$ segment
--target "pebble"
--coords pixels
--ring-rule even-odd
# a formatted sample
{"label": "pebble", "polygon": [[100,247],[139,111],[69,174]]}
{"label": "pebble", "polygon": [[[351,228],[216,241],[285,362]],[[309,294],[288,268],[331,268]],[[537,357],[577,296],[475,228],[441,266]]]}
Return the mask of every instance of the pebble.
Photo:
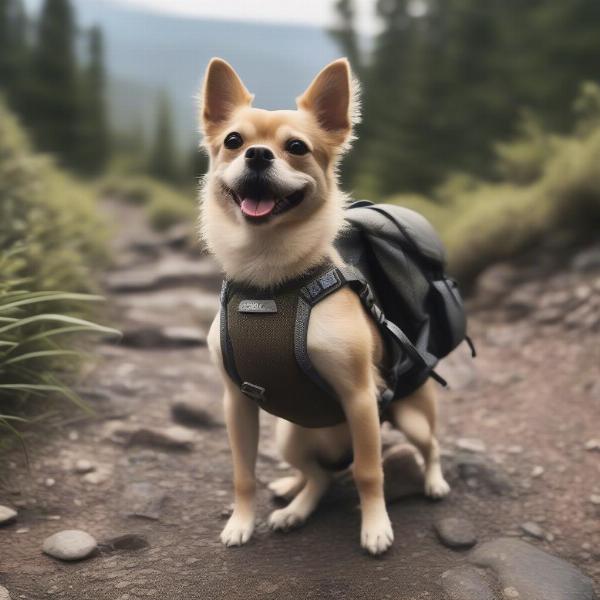
{"label": "pebble", "polygon": [[10,594],[6,588],[0,585],[0,600],[11,600]]}
{"label": "pebble", "polygon": [[138,426],[131,424],[114,423],[107,426],[107,437],[117,443],[125,444],[127,446],[138,445],[158,447],[179,450],[191,450],[194,444],[194,433],[180,426],[174,426],[165,428]]}
{"label": "pebble", "polygon": [[537,478],[543,475],[545,471],[544,467],[537,465],[539,466],[534,466],[532,470],[531,475],[533,478]]}
{"label": "pebble", "polygon": [[166,493],[154,485],[148,482],[135,482],[126,487],[123,499],[124,512],[126,516],[135,517],[139,517],[154,520],[159,520],[161,513],[163,504],[166,498]]}
{"label": "pebble", "polygon": [[184,425],[205,428],[211,428],[217,425],[212,415],[201,402],[187,399],[179,399],[174,402],[171,407],[171,413],[174,420]]}
{"label": "pebble", "polygon": [[472,523],[466,519],[454,517],[448,517],[437,520],[433,526],[441,542],[446,546],[453,549],[467,549],[472,547],[476,544],[477,540],[474,527]]}
{"label": "pebble", "polygon": [[78,530],[64,530],[49,537],[44,541],[43,548],[43,552],[55,558],[66,561],[79,560],[87,557],[94,552],[97,547],[97,542],[91,535],[84,531]]}
{"label": "pebble", "polygon": [[56,482],[54,478],[49,477],[45,479],[45,483],[46,487],[52,487],[54,486]]}
{"label": "pebble", "polygon": [[590,502],[595,505],[600,505],[600,495],[598,494],[592,494],[589,498]]}
{"label": "pebble", "polygon": [[543,530],[537,523],[529,521],[524,523],[520,525],[521,530],[526,534],[534,538],[541,540],[545,539],[545,534]]}
{"label": "pebble", "polygon": [[78,459],[75,465],[75,472],[79,474],[86,474],[96,470],[95,465],[88,460],[84,459]]}
{"label": "pebble", "polygon": [[459,438],[456,442],[456,447],[461,450],[468,452],[477,453],[483,453],[486,451],[486,447],[483,441],[479,439],[473,438]]}
{"label": "pebble", "polygon": [[0,505],[0,525],[3,525],[11,523],[15,521],[17,516],[17,511],[9,507],[4,506]]}
{"label": "pebble", "polygon": [[585,450],[590,451],[600,451],[600,440],[596,439],[591,439],[587,441],[586,441],[584,445]]}
{"label": "pebble", "polygon": [[520,454],[524,451],[523,450],[522,446],[516,445],[514,445],[507,448],[507,452],[510,454]]}
{"label": "pebble", "polygon": [[413,447],[405,443],[393,447],[386,451],[383,462],[384,478],[384,488],[386,500],[391,502],[398,499],[417,494],[422,494],[424,489],[424,480],[423,471],[418,462],[416,453]]}

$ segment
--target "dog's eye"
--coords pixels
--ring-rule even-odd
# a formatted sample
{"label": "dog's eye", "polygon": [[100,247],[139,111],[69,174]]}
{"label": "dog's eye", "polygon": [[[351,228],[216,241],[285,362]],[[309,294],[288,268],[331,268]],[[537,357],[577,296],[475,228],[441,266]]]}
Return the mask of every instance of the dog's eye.
{"label": "dog's eye", "polygon": [[292,154],[297,155],[304,155],[308,153],[309,149],[307,145],[302,141],[298,139],[292,139],[287,142],[286,147],[286,151]]}
{"label": "dog's eye", "polygon": [[233,132],[228,134],[224,141],[224,145],[227,149],[232,150],[238,149],[243,143],[243,139],[241,135],[237,132]]}

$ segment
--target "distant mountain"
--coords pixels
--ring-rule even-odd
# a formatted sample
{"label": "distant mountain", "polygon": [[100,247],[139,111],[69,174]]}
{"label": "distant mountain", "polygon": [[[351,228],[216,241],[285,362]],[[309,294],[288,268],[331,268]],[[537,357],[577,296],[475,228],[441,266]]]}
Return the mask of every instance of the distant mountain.
{"label": "distant mountain", "polygon": [[[189,19],[129,8],[108,0],[75,0],[78,22],[84,26],[99,24],[104,31],[106,42],[106,57],[110,80],[109,91],[111,121],[117,130],[134,128],[139,122],[143,123],[147,138],[151,137],[158,90],[166,87],[171,97],[180,148],[189,149],[194,142],[197,129],[195,101],[204,68],[211,56],[221,56],[233,64],[256,97],[256,105],[266,108],[290,108],[294,106],[294,98],[299,95],[321,67],[341,54],[326,31],[308,26],[303,26]],[[35,12],[41,0],[27,0],[28,7]]]}

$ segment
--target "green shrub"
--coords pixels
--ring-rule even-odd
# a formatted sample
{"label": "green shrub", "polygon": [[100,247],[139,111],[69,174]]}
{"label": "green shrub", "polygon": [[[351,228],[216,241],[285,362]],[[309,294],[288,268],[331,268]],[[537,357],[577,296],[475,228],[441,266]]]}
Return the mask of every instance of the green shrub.
{"label": "green shrub", "polygon": [[109,258],[106,244],[107,228],[97,212],[93,192],[55,167],[49,159],[32,153],[26,138],[17,122],[0,101],[0,424],[9,427],[31,398],[56,394],[77,401],[76,397],[65,384],[76,369],[80,353],[75,351],[73,334],[95,332],[104,334],[116,332],[81,318],[91,312],[83,307],[91,301],[98,301],[99,297],[81,293],[96,290],[95,277],[98,270],[107,264]]}
{"label": "green shrub", "polygon": [[600,96],[597,86],[586,85],[583,94],[588,100],[581,112],[586,119],[578,122],[574,135],[567,137],[550,136],[532,126],[512,144],[504,144],[500,149],[499,163],[505,179],[497,182],[479,181],[461,176],[453,178],[440,188],[433,199],[419,196],[395,196],[387,200],[416,210],[428,218],[439,231],[447,247],[450,269],[467,286],[487,266],[498,261],[511,259],[549,238],[565,241],[580,241],[596,236],[600,226]]}
{"label": "green shrub", "polygon": [[160,232],[176,224],[184,222],[193,222],[197,217],[197,208],[193,194],[187,195],[173,188],[147,176],[122,176],[111,176],[99,183],[99,194],[108,197],[113,197],[124,201],[145,206],[152,226]]}

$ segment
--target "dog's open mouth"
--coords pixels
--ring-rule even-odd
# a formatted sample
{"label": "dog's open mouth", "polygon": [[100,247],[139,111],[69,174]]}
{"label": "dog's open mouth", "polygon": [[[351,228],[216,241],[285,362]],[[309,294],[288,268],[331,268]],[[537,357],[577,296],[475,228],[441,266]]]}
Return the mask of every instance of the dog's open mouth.
{"label": "dog's open mouth", "polygon": [[274,197],[262,196],[258,198],[254,198],[247,195],[238,194],[234,190],[227,188],[228,192],[239,207],[242,214],[249,222],[258,223],[266,222],[270,217],[282,214],[300,204],[304,198],[305,194],[305,189],[298,190],[289,195],[280,198]]}

